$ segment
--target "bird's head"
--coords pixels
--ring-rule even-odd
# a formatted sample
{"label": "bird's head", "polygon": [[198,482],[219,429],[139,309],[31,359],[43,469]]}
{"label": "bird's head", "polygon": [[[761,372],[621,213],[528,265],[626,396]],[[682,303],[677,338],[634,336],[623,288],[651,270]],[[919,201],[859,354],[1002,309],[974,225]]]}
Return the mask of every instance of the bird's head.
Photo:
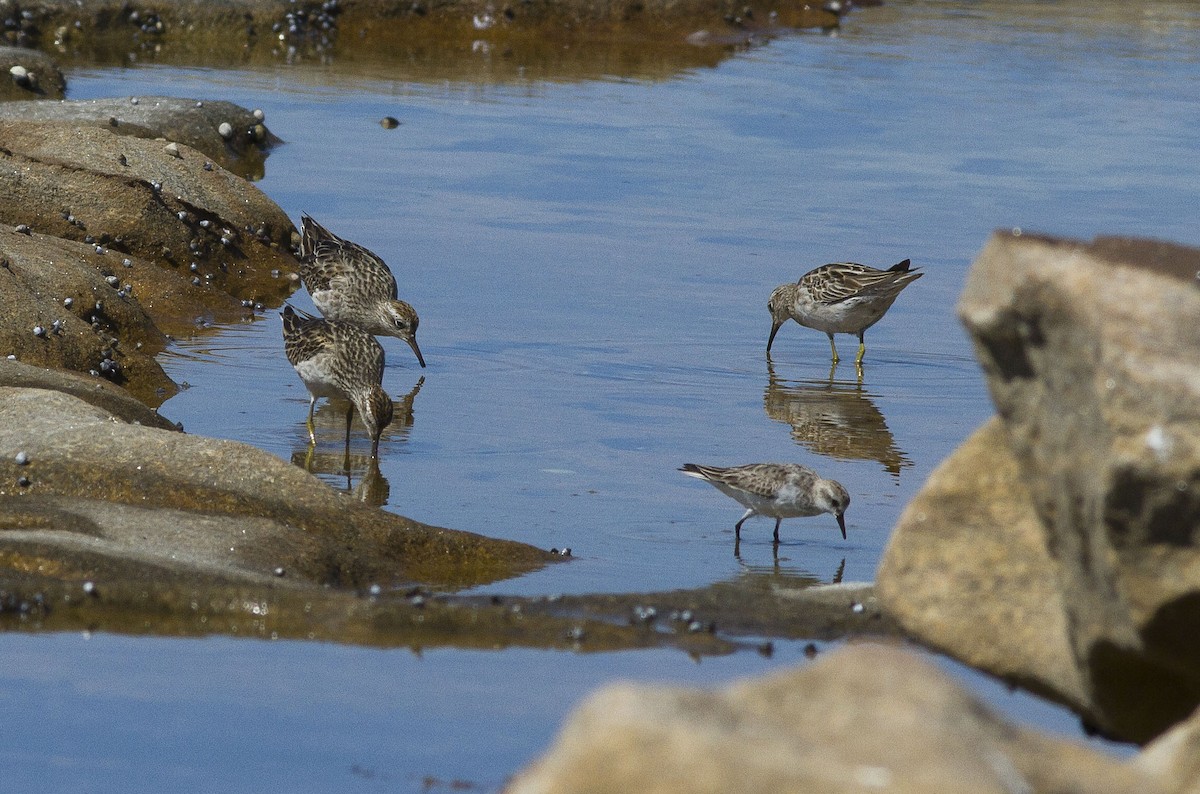
{"label": "bird's head", "polygon": [[419,318],[412,306],[401,300],[392,300],[384,303],[383,327],[387,329],[388,335],[404,340],[413,350],[422,368],[426,366],[424,359],[416,340],[416,334],[419,323]]}
{"label": "bird's head", "polygon": [[796,285],[791,283],[777,287],[771,294],[767,306],[772,318],[772,325],[768,341],[767,352],[770,352],[775,336],[779,329],[790,317],[790,308],[793,302]]}

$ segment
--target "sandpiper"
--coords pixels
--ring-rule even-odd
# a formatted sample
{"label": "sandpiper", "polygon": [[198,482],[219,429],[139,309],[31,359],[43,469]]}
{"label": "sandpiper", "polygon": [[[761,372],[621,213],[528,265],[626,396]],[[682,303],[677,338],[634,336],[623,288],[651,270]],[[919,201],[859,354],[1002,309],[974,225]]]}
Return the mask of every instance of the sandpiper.
{"label": "sandpiper", "polygon": [[302,214],[301,277],[316,306],[328,320],[356,325],[372,335],[394,336],[403,340],[412,348],[422,368],[426,364],[415,338],[420,318],[411,305],[397,298],[397,282],[384,261],[368,249],[334,235],[306,214]]}
{"label": "sandpiper", "polygon": [[856,263],[836,263],[823,265],[807,273],[796,282],[778,286],[767,301],[773,324],[766,349],[769,354],[776,333],[789,318],[804,326],[825,332],[830,340],[833,364],[840,360],[834,342],[834,333],[857,334],[860,343],[855,363],[861,365],[865,351],[864,331],[880,320],[906,286],[922,276],[922,272],[910,270],[911,261],[907,259],[883,271]]}
{"label": "sandpiper", "polygon": [[306,426],[313,444],[315,440],[313,413],[317,397],[330,397],[348,400],[346,427],[347,448],[353,415],[356,407],[372,439],[372,458],[377,457],[379,440],[383,430],[393,419],[393,402],[381,387],[385,361],[383,349],[374,337],[356,326],[301,314],[288,305],[282,313],[286,356],[302,379],[310,394],[310,402]]}
{"label": "sandpiper", "polygon": [[779,543],[779,528],[782,518],[815,516],[826,512],[835,516],[844,540],[846,536],[844,513],[850,502],[849,494],[840,483],[820,477],[814,470],[799,464],[760,463],[729,467],[704,466],[689,463],[682,466],[679,470],[689,475],[706,481],[747,508],[746,512],[735,525],[735,537],[740,538],[740,529],[745,520],[754,515],[775,517],[774,542]]}

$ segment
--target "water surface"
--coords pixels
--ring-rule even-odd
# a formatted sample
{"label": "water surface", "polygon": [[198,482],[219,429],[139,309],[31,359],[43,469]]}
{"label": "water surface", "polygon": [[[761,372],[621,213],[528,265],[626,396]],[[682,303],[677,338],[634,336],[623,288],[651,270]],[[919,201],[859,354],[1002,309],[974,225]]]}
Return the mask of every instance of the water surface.
{"label": "water surface", "polygon": [[[823,582],[871,580],[895,520],[933,468],[992,412],[986,389],[953,309],[970,263],[993,229],[1014,227],[1075,237],[1122,233],[1200,245],[1194,208],[1200,143],[1192,96],[1200,58],[1200,11],[1193,4],[913,2],[853,13],[836,37],[807,32],[734,53],[713,67],[621,73],[584,81],[522,78],[469,81],[451,67],[307,64],[237,70],[153,66],[74,69],[69,95],[163,94],[226,99],[265,110],[269,126],[288,143],[271,154],[260,187],[298,221],[301,211],[385,257],[421,318],[420,343],[430,367],[421,371],[404,343],[389,339],[385,387],[395,398],[411,395],[411,423],[390,430],[380,448],[390,510],[430,523],[574,551],[575,561],[486,589],[506,593],[649,591],[703,586],[751,570]],[[149,791],[173,775],[197,790],[244,790],[245,776],[263,772],[289,790],[419,790],[426,775],[492,788],[540,748],[581,693],[613,677],[712,683],[802,660],[798,643],[783,643],[772,661],[744,654],[699,666],[668,652],[588,656],[532,652],[429,654],[228,640],[181,641],[3,635],[0,643],[20,670],[53,659],[57,705],[36,729],[82,731],[103,745],[36,743],[0,758],[26,770],[53,762],[63,786],[93,778],[102,791],[132,768]],[[161,408],[192,432],[249,442],[291,461],[305,458],[307,394],[282,355],[278,314],[269,310],[256,322],[182,340],[161,359],[170,376],[189,387]],[[869,334],[862,380],[852,367],[853,337],[839,337],[844,362],[831,372],[825,336],[789,323],[765,359],[769,291],[826,261],[850,260],[886,267],[906,257],[926,272]],[[801,461],[844,483],[853,497],[845,542],[831,517],[785,521],[776,554],[769,519],[748,520],[735,556],[732,529],[741,507],[675,469],[684,462],[728,464],[762,460]],[[316,464],[335,488],[358,484],[369,444],[358,430],[349,480],[340,470],[340,416],[321,410]],[[4,678],[0,700],[27,720],[49,685],[28,672]],[[1075,731],[1073,719],[1028,698],[997,698],[1026,719],[1058,731]],[[193,698],[134,659],[191,669],[199,682]],[[129,733],[88,729],[93,709]],[[59,789],[31,774],[24,790]],[[384,114],[402,120],[395,131],[377,125]],[[471,58],[496,58],[484,45]]]}

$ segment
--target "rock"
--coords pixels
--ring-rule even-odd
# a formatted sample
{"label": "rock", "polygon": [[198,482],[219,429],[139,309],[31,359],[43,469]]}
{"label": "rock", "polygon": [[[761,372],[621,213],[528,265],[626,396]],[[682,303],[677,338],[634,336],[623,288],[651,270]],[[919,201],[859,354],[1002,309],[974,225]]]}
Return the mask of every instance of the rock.
{"label": "rock", "polygon": [[987,426],[944,465],[901,518],[879,571],[879,592],[886,606],[917,638],[1072,705],[1099,731],[1144,742],[1186,717],[1200,701],[1200,566],[1200,406],[1200,251],[1151,241],[1100,239],[1090,244],[1002,234],[993,237],[973,266],[959,310],[972,335],[1003,425]]}
{"label": "rock", "polygon": [[[208,285],[241,299],[278,303],[295,289],[295,281],[271,272],[293,273],[298,266],[290,252],[293,226],[284,212],[252,184],[224,170],[204,171],[204,155],[179,145],[180,158],[169,155],[161,143],[117,134],[103,127],[57,122],[0,120],[0,134],[5,146],[0,158],[8,167],[0,170],[0,222],[29,224],[33,232],[78,240],[92,237],[110,249],[158,263],[165,268],[186,270],[193,261],[199,264]],[[223,245],[221,237],[231,237],[231,245]],[[209,220],[207,229],[198,221]]]}
{"label": "rock", "polygon": [[33,366],[16,361],[0,359],[0,387],[51,390],[74,396],[129,424],[136,424],[167,430],[176,430],[175,424],[133,397],[123,389],[102,379],[59,370]]}
{"label": "rock", "polygon": [[1155,740],[1134,760],[1133,765],[1139,772],[1162,781],[1163,788],[1168,791],[1195,794],[1200,791],[1200,711],[1194,713],[1185,723],[1177,726]]}
{"label": "rock", "polygon": [[16,99],[38,99],[43,98],[60,99],[64,96],[65,82],[61,69],[46,53],[21,47],[0,46],[0,102]]}
{"label": "rock", "polygon": [[[280,139],[266,131],[260,139],[251,133],[259,122],[251,111],[226,101],[196,101],[191,99],[150,96],[55,102],[23,103],[16,105],[0,105],[0,123],[11,121],[54,123],[71,127],[96,127],[120,136],[151,139],[161,138],[189,147],[232,172],[246,177],[261,177],[266,154]],[[230,134],[228,140],[217,131],[222,124],[228,125]]]}
{"label": "rock", "polygon": [[[331,490],[313,476],[252,446],[124,423],[106,410],[68,394],[40,389],[0,387],[0,542],[0,582],[29,566],[30,560],[54,559],[54,570],[72,570],[84,579],[87,571],[102,567],[113,582],[136,580],[146,570],[188,581],[278,587],[275,567],[285,568],[289,587],[360,589],[376,583],[387,589],[418,583],[444,588],[467,587],[533,570],[554,559],[549,553],[517,543],[432,527],[364,506]],[[18,451],[27,453],[26,466],[15,463]]]}
{"label": "rock", "polygon": [[[36,234],[21,234],[10,227],[0,226],[0,357],[12,356],[27,364],[99,374],[105,361],[116,362],[118,368],[104,370],[104,377],[122,385],[149,404],[159,405],[164,397],[175,392],[175,386],[152,356],[165,347],[165,338],[135,296],[120,297],[103,277],[104,268],[114,257],[98,255],[91,246]],[[37,326],[44,330],[40,336],[30,331]]]}
{"label": "rock", "polygon": [[[0,351],[31,363],[89,372],[101,368],[96,352],[111,346],[105,334],[122,342],[119,378],[151,405],[160,390],[174,387],[148,355],[163,348],[164,333],[192,333],[197,323],[230,322],[248,319],[255,304],[278,306],[299,284],[291,243],[294,227],[282,210],[246,180],[212,164],[208,157],[184,144],[125,135],[91,118],[85,108],[96,103],[16,103],[21,108],[56,107],[64,118],[58,121],[13,120],[22,115],[0,105],[0,255],[10,266],[0,278],[15,277],[14,290],[0,293],[0,304],[12,304],[12,311],[0,311]],[[153,112],[141,120],[156,125],[154,129],[138,127],[145,134],[177,132],[188,124],[170,119],[203,112],[185,101],[146,101],[130,106]],[[56,318],[68,324],[63,333],[25,339],[34,326],[47,327]],[[131,353],[140,341],[146,347],[144,361]],[[93,317],[95,302],[102,303],[102,317]],[[71,299],[71,313],[63,313],[62,300]]]}
{"label": "rock", "polygon": [[863,792],[957,792],[1072,791],[1148,793],[1163,791],[1149,774],[1082,747],[1017,727],[1002,720],[945,674],[906,651],[894,647],[862,643],[822,656],[814,663],[714,691],[625,684],[610,685],[590,697],[569,719],[548,753],[513,779],[506,794],[609,792]]}
{"label": "rock", "polygon": [[927,646],[947,652],[967,664],[1012,681],[1021,681],[1083,710],[1088,702],[1085,683],[1070,648],[1063,596],[1056,583],[1056,569],[1045,548],[1044,532],[1015,459],[1008,453],[1003,425],[995,418],[968,439],[938,467],[902,513],[877,573],[877,594],[887,614]]}

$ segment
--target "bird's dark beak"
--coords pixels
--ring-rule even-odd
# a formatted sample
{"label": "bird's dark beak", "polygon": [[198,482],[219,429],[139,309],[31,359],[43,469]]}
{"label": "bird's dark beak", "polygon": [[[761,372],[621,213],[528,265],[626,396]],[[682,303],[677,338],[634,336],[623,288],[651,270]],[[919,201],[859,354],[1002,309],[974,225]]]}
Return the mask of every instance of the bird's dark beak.
{"label": "bird's dark beak", "polygon": [[768,354],[771,350],[771,348],[774,339],[783,322],[779,321],[773,321],[768,341],[767,350]]}
{"label": "bird's dark beak", "polygon": [[416,337],[408,337],[406,340],[415,354],[421,367],[425,369],[426,364],[415,338]]}
{"label": "bird's dark beak", "polygon": [[844,541],[847,537],[846,528],[844,514],[839,514],[835,516],[841,532]]}

